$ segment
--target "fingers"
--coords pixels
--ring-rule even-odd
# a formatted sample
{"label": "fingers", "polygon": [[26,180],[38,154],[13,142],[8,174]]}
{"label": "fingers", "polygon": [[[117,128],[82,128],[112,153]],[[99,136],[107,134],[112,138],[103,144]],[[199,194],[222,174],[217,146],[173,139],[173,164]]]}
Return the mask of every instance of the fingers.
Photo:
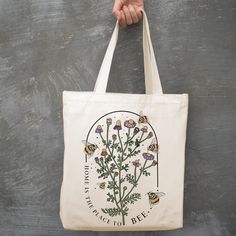
{"label": "fingers", "polygon": [[112,11],[112,15],[117,18],[118,21],[120,21],[121,15],[121,10],[123,5],[122,1],[118,0],[115,0],[115,1]]}
{"label": "fingers", "polygon": [[136,6],[130,5],[129,4],[127,8],[127,6],[123,6],[123,13],[121,14],[122,24],[120,21],[120,25],[124,27],[126,27],[128,25],[134,24],[139,22],[139,20],[141,20],[143,16],[142,15],[141,8]]}
{"label": "fingers", "polygon": [[141,10],[144,7],[137,6],[133,4],[125,5],[124,6],[124,2],[121,0],[115,0],[114,7],[113,5],[112,15],[117,18],[121,27],[125,27],[128,25],[134,24],[139,22],[139,20],[141,20],[143,16]]}
{"label": "fingers", "polygon": [[142,8],[135,6],[134,7],[134,8],[139,20],[141,20],[143,16],[142,12],[141,11]]}
{"label": "fingers", "polygon": [[118,0],[115,0],[114,7],[113,5],[112,15],[115,16],[117,15],[115,14],[121,10],[123,5],[122,1]]}
{"label": "fingers", "polygon": [[124,6],[123,9],[125,16],[127,25],[131,25],[133,23],[132,20],[131,14],[127,6]]}
{"label": "fingers", "polygon": [[123,10],[121,10],[121,17],[119,23],[121,27],[126,27],[127,26],[126,19],[125,15]]}
{"label": "fingers", "polygon": [[136,11],[133,5],[129,5],[128,7],[132,20],[133,23],[137,23],[139,20],[138,16],[137,15]]}

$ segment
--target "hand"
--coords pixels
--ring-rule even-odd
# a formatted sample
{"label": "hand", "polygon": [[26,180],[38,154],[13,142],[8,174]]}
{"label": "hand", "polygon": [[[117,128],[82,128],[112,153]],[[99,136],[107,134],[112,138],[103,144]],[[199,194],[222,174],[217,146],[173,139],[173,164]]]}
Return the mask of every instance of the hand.
{"label": "hand", "polygon": [[140,20],[142,19],[142,14],[141,9],[144,9],[144,1],[142,0],[115,0],[114,7],[113,5],[112,15],[117,18],[121,27],[125,27],[128,25],[130,25],[136,23]]}

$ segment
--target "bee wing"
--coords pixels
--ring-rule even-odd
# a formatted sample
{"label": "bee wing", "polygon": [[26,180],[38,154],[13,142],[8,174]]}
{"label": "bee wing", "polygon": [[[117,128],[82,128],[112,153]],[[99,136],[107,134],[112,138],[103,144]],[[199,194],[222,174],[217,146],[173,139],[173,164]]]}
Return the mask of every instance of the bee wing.
{"label": "bee wing", "polygon": [[151,145],[156,144],[158,144],[157,140],[155,139],[157,138],[153,138],[151,142]]}
{"label": "bee wing", "polygon": [[94,152],[93,152],[89,154],[86,154],[90,157],[92,157],[94,154]]}
{"label": "bee wing", "polygon": [[158,192],[156,193],[158,197],[161,197],[165,195],[165,193],[163,192]]}
{"label": "bee wing", "polygon": [[91,145],[91,143],[87,142],[89,141],[83,140],[82,139],[82,143],[86,146]]}
{"label": "bee wing", "polygon": [[143,116],[143,111],[140,111],[139,115],[142,116]]}

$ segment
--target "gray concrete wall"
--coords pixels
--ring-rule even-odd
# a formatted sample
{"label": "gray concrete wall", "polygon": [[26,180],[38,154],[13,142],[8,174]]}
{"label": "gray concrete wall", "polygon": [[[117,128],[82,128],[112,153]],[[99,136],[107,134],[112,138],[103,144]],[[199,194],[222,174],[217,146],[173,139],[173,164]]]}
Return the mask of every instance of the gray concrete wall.
{"label": "gray concrete wall", "polygon": [[[95,233],[82,233],[63,231],[59,217],[59,195],[62,176],[63,153],[62,90],[93,90],[95,82],[115,21],[111,14],[113,0],[52,0],[31,0],[0,0],[0,139],[0,235],[18,236],[37,235],[95,235]],[[151,34],[158,62],[164,93],[189,93],[190,103],[186,152],[186,165],[184,219],[184,229],[171,232],[155,233],[136,233],[141,235],[218,236],[236,235],[236,195],[235,191],[236,181],[236,77],[236,0],[177,0],[146,0],[146,11],[150,22]],[[144,93],[142,41],[142,23],[120,30],[120,36],[113,63],[108,88],[109,92]],[[117,233],[121,235],[132,235],[132,233]]]}

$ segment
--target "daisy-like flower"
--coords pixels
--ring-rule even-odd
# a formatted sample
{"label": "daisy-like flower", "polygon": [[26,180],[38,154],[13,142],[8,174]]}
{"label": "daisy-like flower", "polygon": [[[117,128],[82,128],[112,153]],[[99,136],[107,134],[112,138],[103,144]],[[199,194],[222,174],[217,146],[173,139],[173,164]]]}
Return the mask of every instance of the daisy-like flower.
{"label": "daisy-like flower", "polygon": [[154,160],[154,155],[150,153],[144,153],[142,154],[144,159],[147,160]]}
{"label": "daisy-like flower", "polygon": [[121,121],[119,120],[117,120],[115,125],[113,129],[117,130],[121,130],[122,129],[121,125]]}
{"label": "daisy-like flower", "polygon": [[141,165],[139,161],[139,158],[138,160],[132,161],[132,163],[135,167],[139,167]]}
{"label": "daisy-like flower", "polygon": [[105,156],[104,157],[108,155],[108,153],[106,149],[107,148],[103,148],[101,154],[101,156]]}
{"label": "daisy-like flower", "polygon": [[132,119],[128,119],[130,120],[126,120],[124,123],[124,126],[128,128],[134,128],[136,126],[136,122]]}
{"label": "daisy-like flower", "polygon": [[95,133],[102,133],[103,131],[102,126],[100,125],[98,125],[95,131]]}
{"label": "daisy-like flower", "polygon": [[148,128],[147,126],[143,126],[145,127],[141,128],[141,131],[145,133],[147,132]]}

